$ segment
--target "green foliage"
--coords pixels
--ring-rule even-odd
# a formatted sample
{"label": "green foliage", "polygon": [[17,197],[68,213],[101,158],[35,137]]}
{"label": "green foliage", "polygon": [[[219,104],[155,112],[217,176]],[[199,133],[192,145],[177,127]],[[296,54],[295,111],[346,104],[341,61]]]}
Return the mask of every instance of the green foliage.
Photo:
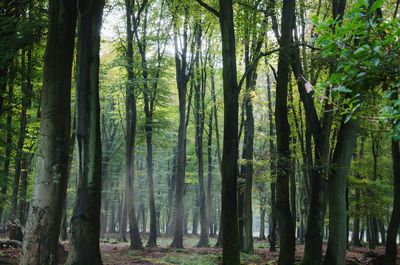
{"label": "green foliage", "polygon": [[315,17],[314,22],[317,26],[318,37],[316,43],[321,50],[321,55],[331,66],[335,66],[334,71],[326,82],[322,83],[324,87],[332,87],[332,101],[340,102],[337,106],[343,114],[347,114],[352,117],[359,109],[363,101],[369,97],[368,92],[382,86],[387,87],[398,83],[400,64],[400,59],[399,55],[400,49],[398,38],[400,31],[400,23],[398,19],[385,19],[380,12],[383,1],[378,0],[370,7],[367,0],[357,0],[346,13],[342,21],[338,22],[331,19],[320,21]]}

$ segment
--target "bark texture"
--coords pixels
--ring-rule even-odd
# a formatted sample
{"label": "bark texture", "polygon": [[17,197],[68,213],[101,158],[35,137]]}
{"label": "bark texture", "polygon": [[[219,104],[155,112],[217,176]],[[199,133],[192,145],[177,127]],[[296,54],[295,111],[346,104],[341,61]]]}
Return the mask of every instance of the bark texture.
{"label": "bark texture", "polygon": [[80,0],[77,6],[79,15],[78,20],[77,74],[76,81],[76,107],[77,131],[76,131],[78,150],[78,181],[77,194],[73,214],[71,220],[71,235],[70,248],[66,264],[71,265],[98,264],[102,264],[99,246],[100,230],[101,186],[102,177],[101,156],[100,115],[99,90],[99,71],[100,61],[99,57],[100,43],[100,32],[104,2],[103,0]]}
{"label": "bark texture", "polygon": [[62,215],[68,180],[68,166],[70,127],[70,110],[71,78],[76,20],[76,1],[59,1],[49,0],[49,20],[44,67],[43,87],[41,97],[41,118],[39,142],[37,157],[35,183],[23,243],[20,264],[30,264],[34,265],[47,264],[56,264],[57,260],[56,256]]}

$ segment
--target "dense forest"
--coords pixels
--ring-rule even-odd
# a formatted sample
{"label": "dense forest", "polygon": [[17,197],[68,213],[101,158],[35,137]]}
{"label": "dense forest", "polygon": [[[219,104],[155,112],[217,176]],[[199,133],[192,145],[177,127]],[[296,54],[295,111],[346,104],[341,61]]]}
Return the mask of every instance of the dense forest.
{"label": "dense forest", "polygon": [[212,265],[267,264],[290,265],[400,264],[398,249],[400,229],[400,0],[63,0],[0,0],[0,264],[42,265],[159,264]]}

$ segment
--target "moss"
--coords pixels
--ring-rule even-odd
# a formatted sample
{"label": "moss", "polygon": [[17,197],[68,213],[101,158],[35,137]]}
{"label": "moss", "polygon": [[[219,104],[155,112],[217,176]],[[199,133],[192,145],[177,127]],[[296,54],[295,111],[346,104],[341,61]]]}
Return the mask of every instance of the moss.
{"label": "moss", "polygon": [[215,255],[209,254],[205,255],[195,254],[190,256],[184,255],[169,255],[162,258],[162,260],[168,262],[168,264],[192,265],[213,265],[218,264],[218,257]]}
{"label": "moss", "polygon": [[255,254],[251,254],[241,253],[241,264],[250,264],[258,262],[260,262],[260,258],[259,256]]}

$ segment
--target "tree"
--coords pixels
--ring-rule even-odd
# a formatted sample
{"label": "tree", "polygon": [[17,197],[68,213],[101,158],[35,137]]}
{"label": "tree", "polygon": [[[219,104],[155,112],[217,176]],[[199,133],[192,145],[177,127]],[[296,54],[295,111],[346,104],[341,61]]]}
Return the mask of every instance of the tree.
{"label": "tree", "polygon": [[43,84],[41,104],[41,120],[38,153],[36,168],[35,186],[24,235],[20,264],[56,264],[57,245],[68,179],[68,166],[70,127],[70,93],[76,19],[76,6],[74,1],[59,1],[49,0],[49,15],[50,21],[48,27],[46,50],[44,65]]}
{"label": "tree", "polygon": [[196,154],[198,161],[198,178],[199,182],[198,186],[199,194],[198,198],[200,211],[200,222],[201,228],[200,239],[196,246],[201,247],[208,247],[208,236],[209,232],[207,212],[206,197],[204,175],[204,166],[203,143],[203,139],[205,119],[205,105],[206,79],[206,68],[207,62],[203,62],[202,55],[207,61],[208,53],[204,54],[201,52],[202,44],[202,38],[203,32],[201,24],[202,20],[196,23],[195,31],[196,45],[195,68],[195,75],[193,80],[194,84],[195,94],[194,100],[195,104],[195,139]]}
{"label": "tree", "polygon": [[188,51],[189,45],[188,30],[189,16],[187,7],[185,7],[184,12],[183,31],[181,36],[177,35],[179,31],[177,18],[175,17],[173,31],[174,29],[174,44],[176,77],[176,81],[178,90],[179,110],[179,121],[177,150],[176,169],[175,203],[175,230],[173,240],[170,247],[177,248],[183,248],[184,216],[184,206],[183,202],[184,192],[186,153],[186,142],[187,126],[189,118],[190,102],[189,98],[189,104],[186,104],[187,100],[187,86],[192,70],[193,62],[188,60]]}
{"label": "tree", "polygon": [[[387,235],[387,239],[385,251],[385,264],[392,265],[396,264],[397,254],[397,237],[400,224],[400,197],[399,199],[400,193],[400,143],[396,135],[394,135],[391,143],[393,166],[393,181],[394,191],[393,208],[388,229]],[[398,100],[398,89],[396,88],[392,93],[392,100]],[[393,125],[395,132],[398,125],[398,121],[395,121]]]}
{"label": "tree", "polygon": [[222,48],[223,68],[224,111],[224,120],[223,153],[221,165],[222,184],[221,199],[222,203],[221,208],[222,245],[223,249],[222,260],[223,265],[227,264],[232,265],[240,264],[239,242],[237,205],[238,150],[238,104],[239,88],[237,80],[235,35],[234,26],[232,0],[219,0],[220,11],[216,10],[201,0],[197,0],[197,2],[219,18],[221,33]]}
{"label": "tree", "polygon": [[[125,3],[126,12],[127,34],[127,50],[126,54],[128,78],[126,92],[126,130],[125,134],[126,142],[126,159],[125,163],[126,169],[125,185],[125,190],[122,209],[123,210],[121,222],[121,229],[120,234],[122,241],[126,236],[126,226],[127,214],[129,217],[131,249],[141,249],[142,247],[137,218],[135,213],[134,194],[135,158],[135,148],[137,115],[136,102],[136,97],[134,89],[133,49],[133,36],[132,23],[138,23],[136,16],[134,16],[133,10],[132,0],[127,0]],[[141,13],[145,7],[145,2],[143,2],[138,11],[137,17],[140,17]]]}
{"label": "tree", "polygon": [[276,204],[277,218],[279,226],[280,244],[280,251],[278,264],[283,265],[294,264],[295,244],[295,229],[290,208],[289,199],[289,178],[291,167],[291,158],[289,145],[290,139],[290,130],[288,120],[288,109],[287,105],[288,97],[288,90],[291,42],[291,36],[295,7],[294,1],[284,0],[282,8],[281,35],[279,39],[280,48],[277,75],[276,101],[275,114],[275,119],[277,134],[277,168],[276,191]]}
{"label": "tree", "polygon": [[71,235],[70,248],[66,264],[102,264],[99,245],[100,231],[101,187],[102,182],[101,171],[101,161],[102,157],[101,152],[100,119],[99,86],[99,71],[100,61],[99,57],[100,45],[100,31],[104,4],[104,0],[99,0],[94,2],[90,0],[86,1],[82,0],[78,3],[78,34],[76,90],[76,123],[77,125],[76,134],[78,149],[78,181],[77,194],[73,214],[71,218]]}

